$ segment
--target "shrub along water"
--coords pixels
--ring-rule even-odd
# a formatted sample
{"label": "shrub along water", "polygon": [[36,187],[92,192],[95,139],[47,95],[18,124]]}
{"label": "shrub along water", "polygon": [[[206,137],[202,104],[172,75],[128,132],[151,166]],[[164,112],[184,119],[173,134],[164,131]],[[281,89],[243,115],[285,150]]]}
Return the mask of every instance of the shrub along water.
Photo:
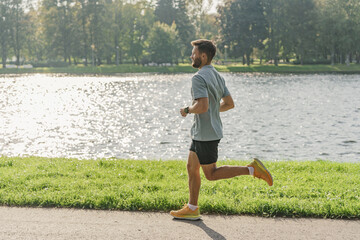
{"label": "shrub along water", "polygon": [[[29,157],[25,158],[15,157],[0,157],[0,204],[11,206],[56,207],[147,211],[167,211],[181,207],[187,201],[188,195],[186,162],[178,160],[163,161],[153,160],[119,160],[115,159],[87,160]],[[263,181],[247,176],[238,177],[231,179],[211,182],[206,180],[203,175],[199,202],[202,213],[233,214],[241,214],[263,216],[346,218],[360,218],[360,163],[340,163],[325,161],[285,161],[273,162],[267,161],[266,165],[273,175],[274,179],[274,186],[270,187]],[[219,161],[219,165],[246,165],[249,161]]]}

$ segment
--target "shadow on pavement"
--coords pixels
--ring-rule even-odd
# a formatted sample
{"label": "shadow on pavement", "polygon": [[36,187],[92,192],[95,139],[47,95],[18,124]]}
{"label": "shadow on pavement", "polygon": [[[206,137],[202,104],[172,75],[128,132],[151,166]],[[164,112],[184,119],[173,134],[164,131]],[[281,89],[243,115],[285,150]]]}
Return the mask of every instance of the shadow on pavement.
{"label": "shadow on pavement", "polygon": [[196,226],[202,229],[208,236],[214,240],[226,240],[226,238],[222,235],[214,230],[210,228],[204,223],[202,219],[194,221],[185,220],[177,219],[174,218],[173,221],[177,221],[185,223]]}

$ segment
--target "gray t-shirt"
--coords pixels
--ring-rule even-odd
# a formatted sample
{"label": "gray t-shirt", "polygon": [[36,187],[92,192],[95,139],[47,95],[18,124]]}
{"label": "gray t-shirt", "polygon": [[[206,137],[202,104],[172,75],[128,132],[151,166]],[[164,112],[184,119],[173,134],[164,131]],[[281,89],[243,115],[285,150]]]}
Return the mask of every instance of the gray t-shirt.
{"label": "gray t-shirt", "polygon": [[218,140],[223,137],[222,123],[220,117],[220,102],[223,97],[230,95],[230,93],[226,87],[224,79],[217,71],[212,65],[204,65],[192,78],[192,91],[191,89],[192,99],[195,100],[201,98],[207,97],[209,101],[209,107],[207,112],[200,114],[194,114],[194,120],[193,125],[191,129],[191,136],[193,140],[202,141],[209,141]]}

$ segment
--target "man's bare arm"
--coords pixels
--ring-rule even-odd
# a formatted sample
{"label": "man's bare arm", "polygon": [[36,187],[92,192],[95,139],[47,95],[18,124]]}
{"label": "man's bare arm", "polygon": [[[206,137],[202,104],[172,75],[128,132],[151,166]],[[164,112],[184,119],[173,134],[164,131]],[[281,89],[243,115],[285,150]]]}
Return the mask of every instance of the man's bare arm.
{"label": "man's bare arm", "polygon": [[229,95],[227,96],[223,98],[222,97],[222,102],[220,104],[220,112],[224,112],[229,110],[235,107],[234,102],[231,96],[232,95]]}
{"label": "man's bare arm", "polygon": [[[208,111],[209,103],[208,104],[208,99],[207,97],[205,98],[200,98],[195,100],[193,105],[191,106],[189,106],[189,113],[198,114],[204,113]],[[184,112],[185,108],[181,108],[180,111],[181,115],[184,117],[188,114]]]}

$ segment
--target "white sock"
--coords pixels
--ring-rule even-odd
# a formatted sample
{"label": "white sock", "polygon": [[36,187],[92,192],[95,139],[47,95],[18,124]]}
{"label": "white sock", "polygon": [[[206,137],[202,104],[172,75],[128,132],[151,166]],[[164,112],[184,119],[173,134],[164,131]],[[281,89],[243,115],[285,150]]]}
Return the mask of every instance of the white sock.
{"label": "white sock", "polygon": [[248,167],[249,171],[249,174],[252,175],[254,174],[254,168],[252,167]]}
{"label": "white sock", "polygon": [[189,204],[187,204],[189,208],[193,211],[197,209],[199,207],[194,205],[187,203]]}

